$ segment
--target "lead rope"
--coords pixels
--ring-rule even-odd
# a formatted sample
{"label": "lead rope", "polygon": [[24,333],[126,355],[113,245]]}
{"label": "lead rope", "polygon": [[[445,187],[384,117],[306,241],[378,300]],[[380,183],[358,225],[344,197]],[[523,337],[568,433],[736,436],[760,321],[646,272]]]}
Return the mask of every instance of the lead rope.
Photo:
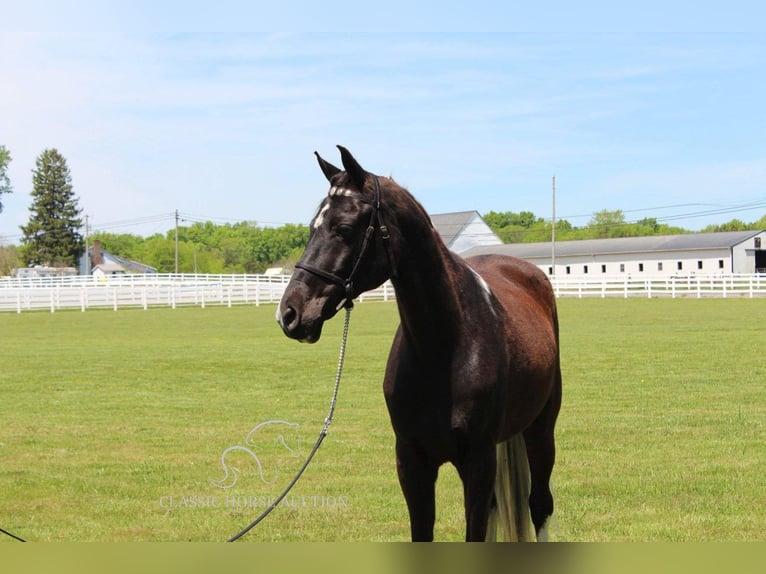
{"label": "lead rope", "polygon": [[308,466],[324,439],[332,422],[334,414],[344,361],[350,319],[350,315],[353,305],[347,305],[346,311],[335,382],[328,415],[324,420],[324,424],[312,449],[302,466],[292,480],[283,491],[264,512],[238,533],[230,538],[227,542],[233,542],[241,538],[257,525],[269,514],[273,511],[289,492],[299,479]]}
{"label": "lead rope", "polygon": [[0,528],[0,533],[7,535],[9,537],[21,542],[25,542],[27,541],[6,530],[2,528]]}

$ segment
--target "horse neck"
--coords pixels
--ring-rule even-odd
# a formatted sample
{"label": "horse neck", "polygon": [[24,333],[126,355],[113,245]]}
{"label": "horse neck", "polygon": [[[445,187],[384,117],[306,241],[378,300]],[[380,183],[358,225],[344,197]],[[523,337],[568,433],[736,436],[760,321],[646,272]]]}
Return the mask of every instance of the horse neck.
{"label": "horse neck", "polygon": [[402,249],[406,251],[406,257],[399,257],[399,272],[394,284],[403,332],[408,341],[422,353],[442,356],[449,351],[457,337],[461,322],[460,290],[466,283],[466,275],[471,273],[466,264],[449,250],[428,221],[421,226],[417,225],[411,227],[408,234],[403,234]]}

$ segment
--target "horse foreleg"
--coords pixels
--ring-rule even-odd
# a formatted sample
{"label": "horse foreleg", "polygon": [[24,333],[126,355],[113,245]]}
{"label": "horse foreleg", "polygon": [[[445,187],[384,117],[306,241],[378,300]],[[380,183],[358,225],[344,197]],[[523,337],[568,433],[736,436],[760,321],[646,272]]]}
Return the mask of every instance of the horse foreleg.
{"label": "horse foreleg", "polygon": [[411,538],[413,542],[420,541],[432,541],[435,518],[435,484],[438,473],[438,465],[431,462],[414,448],[397,440],[396,451],[397,470],[401,488],[408,508],[411,530]]}
{"label": "horse foreleg", "polygon": [[486,447],[475,447],[467,451],[456,466],[463,484],[466,525],[466,541],[482,541],[486,539],[487,528],[494,491],[494,485],[496,473],[496,453],[494,443],[490,441]]}

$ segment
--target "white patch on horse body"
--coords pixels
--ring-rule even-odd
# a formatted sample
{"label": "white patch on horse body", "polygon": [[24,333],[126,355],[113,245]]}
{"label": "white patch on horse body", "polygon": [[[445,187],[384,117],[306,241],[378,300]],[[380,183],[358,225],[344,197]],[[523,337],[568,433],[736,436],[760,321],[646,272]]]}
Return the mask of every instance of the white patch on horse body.
{"label": "white patch on horse body", "polygon": [[313,225],[314,229],[318,229],[322,225],[325,215],[330,207],[329,202],[324,204],[324,205],[320,210],[316,217],[315,217]]}
{"label": "white patch on horse body", "polygon": [[494,314],[494,307],[492,304],[492,293],[490,288],[485,279],[478,274],[474,269],[469,266],[469,268],[477,280],[482,289],[484,296],[485,300],[490,307]]}

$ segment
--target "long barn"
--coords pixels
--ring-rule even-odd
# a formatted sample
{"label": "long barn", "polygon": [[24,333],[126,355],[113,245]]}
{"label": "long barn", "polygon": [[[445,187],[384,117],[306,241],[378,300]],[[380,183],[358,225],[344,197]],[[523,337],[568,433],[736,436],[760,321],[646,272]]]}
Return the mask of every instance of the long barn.
{"label": "long barn", "polygon": [[766,231],[752,231],[745,231],[604,239],[555,242],[555,246],[550,242],[476,246],[460,254],[466,256],[490,253],[499,253],[519,257],[534,263],[548,274],[579,276],[606,275],[620,275],[675,276],[754,273],[766,273]]}

